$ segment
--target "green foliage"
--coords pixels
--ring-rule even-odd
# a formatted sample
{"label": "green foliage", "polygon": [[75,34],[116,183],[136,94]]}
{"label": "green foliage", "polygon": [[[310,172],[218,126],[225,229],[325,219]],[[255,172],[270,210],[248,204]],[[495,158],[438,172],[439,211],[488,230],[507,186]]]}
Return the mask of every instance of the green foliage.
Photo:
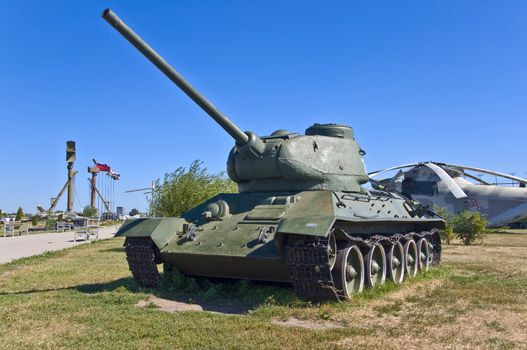
{"label": "green foliage", "polygon": [[193,301],[201,300],[207,302],[223,302],[236,300],[245,304],[256,305],[296,305],[302,303],[294,294],[290,288],[281,286],[260,284],[246,280],[218,281],[211,279],[185,276],[175,269],[165,272],[165,279],[161,289],[167,290],[174,293],[190,295],[192,296]]}
{"label": "green foliage", "polygon": [[32,226],[37,226],[38,224],[38,218],[35,214],[33,217],[32,215]]}
{"label": "green foliage", "polygon": [[82,215],[87,218],[95,218],[97,215],[97,209],[90,206],[85,206],[83,210]]}
{"label": "green foliage", "polygon": [[3,217],[3,212],[0,208],[0,219],[4,218]]}
{"label": "green foliage", "polygon": [[479,212],[471,212],[466,210],[455,216],[452,219],[452,224],[457,237],[462,240],[463,244],[469,245],[479,240],[484,238],[486,234],[485,229],[488,223],[487,219],[481,216]]}
{"label": "green foliage", "polygon": [[134,216],[140,214],[139,210],[135,209],[137,208],[132,208],[134,209],[130,210],[129,214],[130,216]]}
{"label": "green foliage", "polygon": [[442,240],[443,241],[447,244],[450,244],[451,241],[454,237],[454,229],[452,221],[452,216],[448,214],[447,210],[444,208],[438,207],[434,207],[434,211],[445,221],[445,227],[444,229],[440,231],[440,236]]}
{"label": "green foliage", "polygon": [[49,230],[55,230],[56,228],[57,220],[53,219],[48,219],[46,223],[46,229]]}
{"label": "green foliage", "polygon": [[471,212],[466,210],[456,215],[449,214],[445,208],[434,207],[434,211],[442,217],[445,221],[445,229],[440,231],[441,239],[448,245],[455,236],[462,240],[463,244],[468,245],[473,243],[485,237],[486,233],[487,220],[478,212]]}
{"label": "green foliage", "polygon": [[188,169],[181,167],[170,173],[165,174],[163,180],[159,179],[154,182],[154,187],[150,204],[150,215],[155,216],[177,216],[191,209],[206,200],[220,193],[232,193],[237,192],[237,185],[229,179],[225,177],[224,171],[217,174],[210,174],[204,166],[202,161],[196,160],[191,163]]}
{"label": "green foliage", "polygon": [[23,209],[20,207],[19,207],[16,214],[15,221],[20,221],[22,219],[23,213]]}

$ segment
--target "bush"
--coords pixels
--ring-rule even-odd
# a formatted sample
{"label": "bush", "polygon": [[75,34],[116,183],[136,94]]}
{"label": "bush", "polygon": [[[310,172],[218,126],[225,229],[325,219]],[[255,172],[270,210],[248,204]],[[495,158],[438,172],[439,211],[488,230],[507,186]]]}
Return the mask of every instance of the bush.
{"label": "bush", "polygon": [[83,210],[82,215],[87,218],[95,218],[97,215],[97,209],[90,206],[85,206]]}
{"label": "bush", "polygon": [[46,223],[46,229],[49,230],[56,230],[56,228],[57,220],[53,219],[48,219]]}
{"label": "bush", "polygon": [[193,208],[208,199],[220,193],[232,193],[237,192],[237,187],[235,183],[226,177],[223,172],[216,174],[211,174],[207,172],[207,168],[203,166],[203,161],[195,160],[188,169],[181,167],[170,173],[165,174],[163,181],[159,179],[154,182],[152,197],[150,204],[150,215],[164,217],[177,216]]}
{"label": "bush", "polygon": [[440,236],[442,240],[443,241],[447,244],[450,244],[452,239],[454,238],[454,230],[452,220],[452,216],[448,214],[447,210],[445,208],[435,207],[434,210],[445,222],[445,228],[442,230],[440,230]]}
{"label": "bush", "polygon": [[485,229],[488,223],[487,219],[482,216],[479,212],[471,212],[466,210],[455,216],[452,218],[452,222],[453,228],[457,238],[461,239],[464,245],[469,245],[479,240],[484,238],[486,234]]}
{"label": "bush", "polygon": [[32,218],[32,226],[37,226],[38,224],[38,218],[35,214]]}

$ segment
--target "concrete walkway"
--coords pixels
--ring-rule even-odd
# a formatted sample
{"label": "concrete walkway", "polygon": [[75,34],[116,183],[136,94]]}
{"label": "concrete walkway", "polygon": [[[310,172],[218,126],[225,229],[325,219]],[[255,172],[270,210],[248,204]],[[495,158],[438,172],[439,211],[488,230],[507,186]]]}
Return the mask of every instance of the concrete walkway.
{"label": "concrete walkway", "polygon": [[[33,234],[20,236],[0,238],[0,265],[19,258],[42,254],[47,251],[54,251],[79,245],[88,242],[79,239],[74,243],[73,238],[74,234],[72,230],[68,232],[55,233]],[[118,226],[99,227],[99,239],[107,239],[113,237],[118,227]]]}

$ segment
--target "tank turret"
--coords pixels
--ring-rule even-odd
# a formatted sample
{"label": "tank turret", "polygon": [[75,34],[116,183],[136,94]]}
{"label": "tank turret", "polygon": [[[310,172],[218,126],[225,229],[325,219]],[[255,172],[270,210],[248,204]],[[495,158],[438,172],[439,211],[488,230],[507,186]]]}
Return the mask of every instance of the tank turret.
{"label": "tank turret", "polygon": [[285,191],[310,190],[326,190],[359,192],[361,185],[368,181],[361,155],[361,149],[354,140],[352,127],[334,124],[315,124],[306,130],[305,135],[276,131],[271,136],[261,137],[264,145],[262,156],[258,158],[248,158],[235,147],[231,150],[227,163],[227,169],[229,177],[238,184],[240,192]]}
{"label": "tank turret", "polygon": [[103,18],[118,31],[228,133],[236,142],[229,155],[227,163],[227,172],[230,178],[238,184],[240,192],[298,191],[303,190],[325,190],[359,192],[361,184],[367,183],[368,179],[361,156],[361,150],[355,141],[352,128],[344,125],[330,124],[314,124],[307,129],[304,135],[278,130],[269,136],[261,137],[250,131],[244,132],[227,117],[213,104],[193,87],[184,77],[173,68],[114,13],[108,9],[103,12]]}

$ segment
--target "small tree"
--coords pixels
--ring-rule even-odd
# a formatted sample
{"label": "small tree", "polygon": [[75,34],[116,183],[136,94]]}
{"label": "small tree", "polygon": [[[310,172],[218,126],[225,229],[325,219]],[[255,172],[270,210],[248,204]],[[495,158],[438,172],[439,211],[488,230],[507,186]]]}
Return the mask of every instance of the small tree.
{"label": "small tree", "polygon": [[138,210],[135,208],[134,208],[129,212],[129,216],[134,216],[140,214],[139,210]]}
{"label": "small tree", "polygon": [[235,183],[226,177],[223,172],[216,174],[210,174],[204,166],[202,161],[194,160],[188,169],[181,167],[172,172],[165,175],[162,181],[159,179],[154,182],[154,188],[150,205],[150,214],[153,216],[177,216],[191,209],[206,200],[220,193],[232,193],[237,192],[237,187]]}
{"label": "small tree", "polygon": [[434,206],[434,210],[445,222],[445,227],[444,229],[440,231],[440,236],[443,241],[447,244],[450,244],[452,239],[454,238],[454,230],[452,220],[452,216],[448,214],[448,213],[445,208],[435,207]]}
{"label": "small tree", "polygon": [[16,214],[15,219],[15,221],[20,221],[22,219],[23,213],[23,209],[20,207],[19,207]]}
{"label": "small tree", "polygon": [[33,215],[32,218],[32,226],[37,226],[38,224],[38,219],[37,215]]}
{"label": "small tree", "polygon": [[481,216],[479,212],[471,212],[466,210],[452,218],[452,223],[455,233],[458,238],[462,240],[463,244],[469,245],[479,240],[484,238],[486,234],[485,229],[488,223],[487,219]]}
{"label": "small tree", "polygon": [[46,229],[49,230],[54,230],[56,229],[57,221],[56,219],[48,219],[46,222]]}
{"label": "small tree", "polygon": [[90,206],[85,206],[83,210],[82,215],[87,218],[95,218],[97,215],[97,209]]}

